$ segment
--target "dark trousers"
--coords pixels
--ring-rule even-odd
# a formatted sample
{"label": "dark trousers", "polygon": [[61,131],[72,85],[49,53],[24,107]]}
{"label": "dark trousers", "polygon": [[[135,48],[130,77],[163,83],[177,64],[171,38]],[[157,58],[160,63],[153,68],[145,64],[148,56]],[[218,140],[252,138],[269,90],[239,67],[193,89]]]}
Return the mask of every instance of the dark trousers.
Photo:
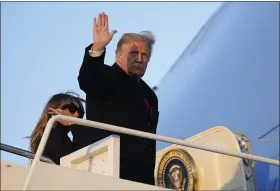
{"label": "dark trousers", "polygon": [[153,165],[145,164],[141,164],[141,162],[135,161],[122,160],[121,158],[120,165],[120,178],[123,179],[141,183],[152,185],[155,185],[154,174],[154,167]]}

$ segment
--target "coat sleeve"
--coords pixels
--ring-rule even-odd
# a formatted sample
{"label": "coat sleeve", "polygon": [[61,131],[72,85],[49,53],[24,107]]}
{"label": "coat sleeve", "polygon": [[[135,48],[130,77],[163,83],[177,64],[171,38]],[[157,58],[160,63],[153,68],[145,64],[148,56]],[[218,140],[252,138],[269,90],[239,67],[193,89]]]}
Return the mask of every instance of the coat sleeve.
{"label": "coat sleeve", "polygon": [[82,64],[79,72],[78,79],[79,85],[81,90],[82,90],[87,94],[92,95],[90,96],[100,97],[102,98],[103,96],[110,95],[112,87],[112,77],[111,70],[110,66],[104,64],[105,55],[106,53],[106,48],[104,51],[102,55],[97,57],[93,57],[89,55],[89,51],[92,45],[92,44],[86,48]]}
{"label": "coat sleeve", "polygon": [[[78,150],[89,145],[90,144],[94,143],[94,140],[91,139],[93,139],[97,136],[93,134],[95,133],[90,133],[95,129],[88,127],[76,124],[71,126],[71,130],[73,137],[73,146],[75,150]],[[90,136],[90,135],[94,135],[95,136]]]}
{"label": "coat sleeve", "polygon": [[[67,127],[63,126],[59,124],[54,128],[53,128],[50,134],[45,148],[43,152],[43,155],[51,159],[57,164],[59,165],[60,163],[60,158],[69,154],[73,152],[73,147],[72,142],[68,136],[67,134],[69,130],[69,127]],[[39,144],[39,140],[37,146],[38,149]]]}

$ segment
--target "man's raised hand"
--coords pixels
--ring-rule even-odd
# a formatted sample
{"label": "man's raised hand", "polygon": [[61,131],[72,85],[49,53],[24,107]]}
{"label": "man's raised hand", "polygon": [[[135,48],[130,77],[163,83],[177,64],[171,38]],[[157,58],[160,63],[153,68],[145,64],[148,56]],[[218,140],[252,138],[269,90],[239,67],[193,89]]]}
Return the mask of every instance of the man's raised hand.
{"label": "man's raised hand", "polygon": [[102,51],[109,43],[113,37],[113,35],[118,31],[114,30],[112,30],[109,34],[109,29],[108,16],[103,11],[102,13],[98,15],[98,21],[95,17],[93,20],[93,38],[94,44],[92,48],[93,51]]}

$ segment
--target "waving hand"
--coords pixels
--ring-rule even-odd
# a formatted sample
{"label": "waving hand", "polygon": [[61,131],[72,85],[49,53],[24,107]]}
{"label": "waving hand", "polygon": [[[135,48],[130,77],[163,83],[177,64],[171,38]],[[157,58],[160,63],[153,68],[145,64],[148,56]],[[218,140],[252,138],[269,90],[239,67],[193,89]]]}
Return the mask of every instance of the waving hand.
{"label": "waving hand", "polygon": [[95,18],[94,17],[93,24],[93,38],[94,44],[92,48],[95,51],[102,51],[109,43],[112,39],[114,34],[118,31],[114,30],[112,30],[109,34],[109,29],[108,14],[107,16],[104,12],[98,15],[98,20]]}

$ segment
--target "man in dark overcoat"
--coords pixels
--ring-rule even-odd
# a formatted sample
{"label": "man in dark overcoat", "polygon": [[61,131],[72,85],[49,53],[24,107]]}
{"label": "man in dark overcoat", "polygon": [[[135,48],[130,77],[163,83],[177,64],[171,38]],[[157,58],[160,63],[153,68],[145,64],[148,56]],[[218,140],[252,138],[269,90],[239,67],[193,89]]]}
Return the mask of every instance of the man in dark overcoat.
{"label": "man in dark overcoat", "polygon": [[[149,32],[144,32],[139,34],[133,33],[127,33],[122,36],[117,45],[115,53],[116,62],[111,66],[105,65],[104,60],[107,46],[117,31],[114,30],[109,33],[108,24],[108,17],[104,12],[98,15],[98,19],[94,18],[93,25],[93,44],[89,45],[85,50],[84,58],[80,70],[78,78],[79,86],[86,94],[86,118],[90,120],[156,134],[157,125],[159,116],[158,107],[158,101],[157,97],[151,88],[141,79],[145,73],[149,61],[151,56],[153,45],[155,41],[153,35]],[[120,178],[133,181],[154,185],[154,172],[156,156],[156,141],[129,135],[120,134]],[[88,127],[82,127],[72,130],[74,142],[79,149],[109,136],[116,133]]]}

